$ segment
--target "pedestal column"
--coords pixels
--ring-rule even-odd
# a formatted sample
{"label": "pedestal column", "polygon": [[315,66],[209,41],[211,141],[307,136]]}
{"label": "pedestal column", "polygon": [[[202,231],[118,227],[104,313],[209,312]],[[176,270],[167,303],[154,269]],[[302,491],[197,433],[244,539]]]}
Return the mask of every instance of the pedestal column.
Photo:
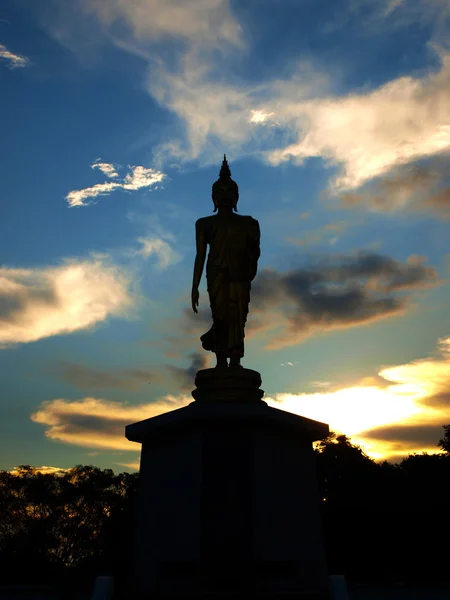
{"label": "pedestal column", "polygon": [[126,427],[126,438],[142,443],[140,504],[136,532],[134,589],[136,593],[179,596],[193,594],[199,596],[210,593],[234,595],[239,593],[278,596],[295,594],[302,598],[327,598],[328,582],[322,534],[313,442],[329,435],[327,425],[270,407],[262,400],[261,379],[257,372],[244,369],[233,375],[233,369],[220,373],[213,369],[198,372],[196,380],[195,401],[186,407]]}

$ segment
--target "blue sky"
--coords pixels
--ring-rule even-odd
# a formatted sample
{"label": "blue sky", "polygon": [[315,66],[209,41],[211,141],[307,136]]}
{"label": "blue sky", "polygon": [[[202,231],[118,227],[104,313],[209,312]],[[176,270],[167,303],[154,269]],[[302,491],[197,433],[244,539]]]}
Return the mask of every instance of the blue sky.
{"label": "blue sky", "polygon": [[239,211],[260,220],[263,250],[253,290],[244,366],[260,371],[269,404],[329,423],[331,428],[349,435],[375,457],[397,459],[412,451],[434,451],[443,425],[450,422],[449,215],[450,97],[449,0],[245,0],[83,0],[30,2],[5,0],[0,8],[0,192],[0,379],[0,469],[25,464],[66,468],[84,462],[118,470],[136,468],[140,448],[123,437],[124,425],[189,403],[195,370],[212,364],[198,341],[209,319],[205,284],[201,288],[199,316],[190,313],[195,220],[212,212],[211,189],[225,151],[240,192]]}

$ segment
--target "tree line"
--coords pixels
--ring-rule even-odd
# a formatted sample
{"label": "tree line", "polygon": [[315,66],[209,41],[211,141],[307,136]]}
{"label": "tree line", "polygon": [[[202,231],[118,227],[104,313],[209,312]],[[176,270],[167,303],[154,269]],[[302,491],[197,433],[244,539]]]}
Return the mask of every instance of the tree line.
{"label": "tree line", "polygon": [[[412,454],[397,464],[386,462],[377,463],[346,436],[332,434],[315,447],[325,541],[330,573],[344,573],[348,580],[374,582],[399,580],[411,583],[446,581],[450,561],[450,425],[446,425],[436,454]],[[12,472],[0,470],[0,585],[64,584],[65,588],[89,588],[97,575],[114,575],[118,587],[126,583],[130,567],[134,509],[140,475],[125,473],[115,474],[112,470],[80,465],[57,473],[43,473],[30,466],[20,466]]]}

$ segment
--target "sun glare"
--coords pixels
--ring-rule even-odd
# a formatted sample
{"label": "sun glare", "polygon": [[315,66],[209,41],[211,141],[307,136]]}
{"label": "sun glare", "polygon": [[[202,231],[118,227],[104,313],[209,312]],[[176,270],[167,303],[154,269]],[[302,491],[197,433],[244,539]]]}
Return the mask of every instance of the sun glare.
{"label": "sun glare", "polygon": [[395,391],[389,388],[365,387],[357,387],[345,388],[334,392],[296,395],[290,394],[279,394],[271,406],[277,406],[285,410],[316,420],[329,423],[331,429],[350,435],[395,422],[404,421],[420,413],[422,409],[414,402],[422,396],[422,390],[413,386],[395,386]]}

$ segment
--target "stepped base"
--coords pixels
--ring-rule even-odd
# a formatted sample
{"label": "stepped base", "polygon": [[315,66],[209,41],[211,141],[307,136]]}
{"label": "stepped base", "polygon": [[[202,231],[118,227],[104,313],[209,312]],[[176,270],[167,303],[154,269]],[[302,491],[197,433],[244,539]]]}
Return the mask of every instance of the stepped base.
{"label": "stepped base", "polygon": [[258,404],[262,403],[262,398],[265,392],[259,388],[262,382],[260,373],[253,370],[240,367],[234,368],[214,368],[201,370],[197,372],[195,379],[196,389],[192,391],[192,395],[196,401],[203,402],[259,403]]}

